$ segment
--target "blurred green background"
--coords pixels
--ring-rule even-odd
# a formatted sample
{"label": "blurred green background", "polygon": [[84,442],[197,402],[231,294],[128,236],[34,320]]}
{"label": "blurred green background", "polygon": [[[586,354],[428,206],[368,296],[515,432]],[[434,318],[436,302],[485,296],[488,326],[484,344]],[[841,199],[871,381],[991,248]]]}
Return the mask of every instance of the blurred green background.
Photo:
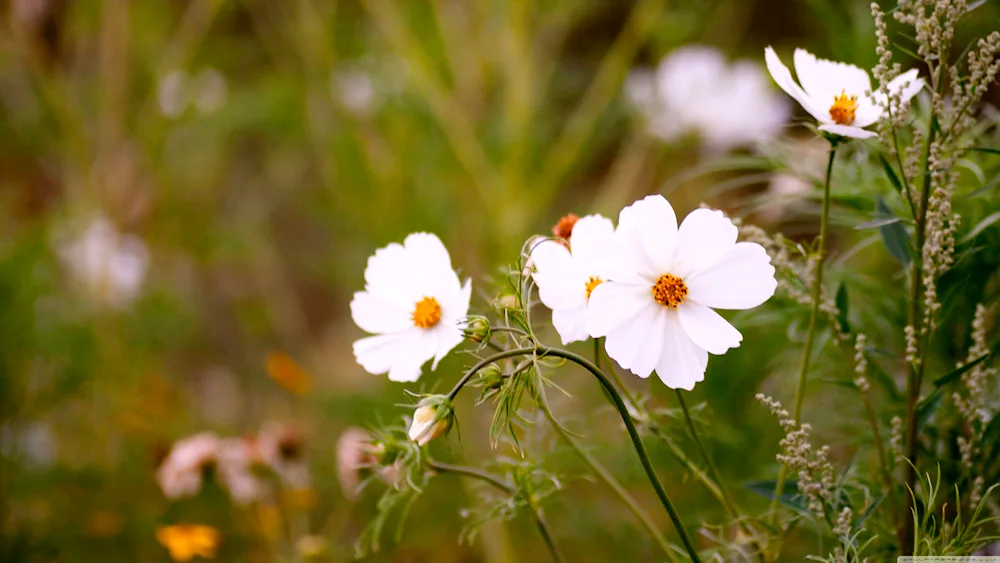
{"label": "blurred green background", "polygon": [[[689,44],[714,45],[730,59],[761,61],[769,43],[787,58],[795,46],[870,69],[876,61],[873,27],[867,0],[531,1],[117,0],[10,0],[3,6],[0,37],[0,472],[0,556],[6,561],[168,561],[154,530],[163,523],[202,522],[221,530],[220,561],[271,561],[266,534],[253,512],[233,506],[211,484],[198,497],[168,501],[153,476],[173,440],[207,429],[229,437],[253,434],[267,421],[281,421],[300,431],[315,493],[300,529],[325,538],[327,560],[349,560],[359,531],[373,515],[377,489],[350,501],[336,480],[336,440],[344,428],[398,420],[405,390],[447,390],[469,356],[454,355],[410,388],[364,373],[351,357],[351,342],[364,335],[350,320],[348,302],[363,285],[364,262],[375,249],[417,230],[439,234],[460,271],[474,280],[473,310],[483,311],[498,292],[496,268],[513,263],[524,240],[570,212],[615,215],[622,206],[648,193],[666,193],[681,216],[702,202],[794,237],[812,237],[815,193],[774,192],[773,175],[797,140],[713,153],[689,135],[666,142],[652,136],[622,90],[627,74]],[[727,479],[737,484],[772,477],[779,429],[753,399],[764,379],[796,361],[799,353],[767,311],[735,316],[745,346],[712,362],[695,395],[709,403],[712,448]],[[531,561],[546,556],[530,520],[486,526],[472,545],[458,543],[465,508],[476,507],[481,488],[441,475],[412,510],[400,544],[387,539],[378,561]],[[526,450],[569,479],[546,512],[570,561],[651,560],[653,549],[632,517],[539,427]],[[149,264],[136,299],[112,306],[75,281],[62,252],[97,215],[145,242]],[[597,452],[668,529],[618,425],[592,382],[578,376],[562,383],[574,396],[556,405],[568,426],[591,436]],[[491,413],[465,397],[459,408],[462,438],[431,446],[439,457],[477,466],[492,456],[486,436]],[[652,447],[662,476],[688,525],[726,520],[722,512],[657,445]],[[312,379],[305,393],[293,393],[268,376],[265,359],[272,350],[288,354]],[[960,30],[970,38],[997,27],[1000,6],[989,1]],[[810,139],[790,101],[789,139]],[[781,377],[764,385],[782,399],[792,394]],[[760,510],[767,502],[740,491],[740,502]],[[669,405],[670,394],[656,381],[651,392]],[[806,187],[821,172],[805,168]]]}

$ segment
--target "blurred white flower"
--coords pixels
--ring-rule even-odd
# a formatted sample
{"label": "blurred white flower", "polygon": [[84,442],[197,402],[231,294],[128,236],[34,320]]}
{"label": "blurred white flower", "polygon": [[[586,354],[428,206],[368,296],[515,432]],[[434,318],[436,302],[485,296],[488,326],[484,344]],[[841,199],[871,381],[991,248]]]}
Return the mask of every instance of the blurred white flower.
{"label": "blurred white flower", "polygon": [[182,70],[174,70],[167,73],[159,82],[157,89],[157,99],[161,113],[166,117],[171,118],[176,118],[185,110],[189,102],[188,82],[189,78],[188,74]]}
{"label": "blurred white flower", "polygon": [[592,291],[600,284],[609,278],[613,244],[614,226],[610,220],[597,214],[578,219],[573,227],[568,249],[562,240],[546,240],[538,244],[530,254],[535,268],[532,277],[537,285],[542,303],[552,310],[552,322],[564,345],[589,338],[587,327],[588,302]]}
{"label": "blurred white flower", "polygon": [[737,242],[738,228],[718,210],[698,209],[689,214],[678,229],[675,213],[665,198],[654,194],[625,208],[620,213],[613,254],[617,260],[611,279],[597,286],[590,295],[588,329],[592,337],[606,337],[606,350],[611,358],[640,377],[647,378],[654,369],[667,387],[691,390],[696,382],[703,380],[709,353],[718,355],[740,345],[743,336],[713,309],[748,309],[760,305],[772,296],[776,287],[775,271],[765,250],[757,243]]}
{"label": "blurred white flower", "polygon": [[[820,123],[819,129],[838,135],[862,139],[877,135],[864,129],[882,118],[885,95],[879,92],[872,93],[870,78],[867,72],[853,65],[821,59],[802,49],[795,49],[794,62],[798,83],[793,79],[789,70],[780,60],[772,47],[766,47],[765,54],[767,67],[776,83]],[[894,96],[898,94],[902,103],[906,103],[924,87],[924,81],[918,78],[918,69],[912,69],[893,79],[888,86],[890,93]]]}
{"label": "blurred white flower", "polygon": [[221,72],[212,68],[201,71],[190,84],[191,92],[190,96],[196,108],[203,114],[209,114],[221,108],[225,103],[228,93],[227,81]]}
{"label": "blurred white flower", "polygon": [[95,301],[116,308],[124,308],[131,304],[138,296],[148,268],[149,258],[145,243],[138,237],[120,234],[113,224],[104,218],[98,218],[93,221],[80,237],[64,244],[59,249],[59,256],[73,278]]}
{"label": "blurred white flower", "polygon": [[371,75],[362,70],[353,67],[333,72],[330,83],[331,95],[347,110],[356,116],[362,117],[370,115],[375,109],[378,103],[378,93]]}
{"label": "blurred white flower", "polygon": [[221,484],[226,488],[234,502],[240,505],[246,505],[263,497],[266,493],[267,489],[265,485],[253,471],[253,466],[256,456],[255,446],[252,441],[242,438],[228,438],[219,442],[218,451],[217,475]]}
{"label": "blurred white flower", "polygon": [[369,258],[365,274],[365,290],[354,294],[351,306],[353,320],[361,329],[377,335],[355,341],[353,350],[358,363],[368,372],[374,374],[388,373],[389,380],[412,382],[420,377],[422,364],[433,358],[432,370],[443,357],[463,340],[462,324],[467,315],[471,296],[471,281],[467,280],[463,286],[452,267],[448,252],[436,235],[425,233],[415,233],[408,236],[403,244],[393,243],[379,250]]}
{"label": "blurred white flower", "polygon": [[26,466],[39,469],[51,467],[56,457],[56,442],[49,427],[41,423],[31,423],[23,426],[4,425],[0,434],[0,452],[5,456],[22,458]]}
{"label": "blurred white flower", "polygon": [[774,151],[768,156],[778,162],[783,163],[785,168],[773,174],[766,195],[766,199],[756,211],[757,218],[765,222],[777,222],[799,214],[810,193],[822,179],[828,156],[829,144],[821,139],[813,137],[807,140],[793,139],[786,143],[773,143],[770,148]]}
{"label": "blurred white flower", "polygon": [[306,489],[310,483],[308,466],[305,460],[303,443],[298,432],[292,427],[275,422],[268,422],[263,425],[256,438],[256,448],[261,461],[275,472],[284,485],[293,489]]}
{"label": "blurred white flower", "polygon": [[642,113],[652,134],[666,141],[672,141],[687,134],[696,134],[709,151],[720,152],[772,138],[779,133],[791,114],[788,105],[769,85],[762,67],[750,61],[740,61],[730,64],[718,49],[701,46],[689,46],[675,50],[662,60],[655,71],[634,71],[626,81],[626,96]]}
{"label": "blurred white flower", "polygon": [[156,479],[165,496],[171,499],[194,495],[200,491],[203,481],[203,475],[207,467],[218,462],[221,441],[218,436],[210,432],[202,432],[180,440],[174,443],[170,452],[161,464],[156,473]]}

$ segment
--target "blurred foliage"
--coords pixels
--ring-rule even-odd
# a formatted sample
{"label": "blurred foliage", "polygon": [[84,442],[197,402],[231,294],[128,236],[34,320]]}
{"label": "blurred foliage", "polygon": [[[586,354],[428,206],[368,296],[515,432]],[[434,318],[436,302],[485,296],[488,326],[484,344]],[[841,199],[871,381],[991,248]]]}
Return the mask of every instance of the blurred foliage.
{"label": "blurred foliage", "polygon": [[[666,145],[651,138],[623,104],[622,81],[633,66],[654,64],[674,47],[690,43],[717,45],[731,56],[762,60],[763,46],[806,47],[821,55],[872,67],[875,41],[867,0],[544,1],[532,2],[246,0],[242,1],[10,0],[4,8],[0,43],[0,555],[2,561],[168,561],[155,529],[164,524],[196,521],[220,529],[219,561],[268,561],[274,536],[301,534],[316,540],[296,552],[338,562],[353,557],[354,543],[376,513],[376,493],[350,501],[336,482],[335,442],[342,429],[399,418],[403,386],[364,373],[351,357],[350,342],[359,337],[346,306],[372,250],[419,230],[438,233],[487,303],[503,288],[481,281],[515,259],[523,241],[569,211],[614,213],[644,193],[664,192],[682,213],[703,201],[802,241],[814,235],[819,190],[786,207],[765,192],[771,175],[787,168],[781,145],[715,159],[687,141]],[[742,504],[763,510],[768,502],[740,484],[773,477],[779,430],[752,397],[762,387],[780,398],[790,397],[798,346],[787,346],[808,312],[781,302],[731,317],[746,337],[742,349],[713,360],[694,397],[708,402],[712,454]],[[212,480],[197,498],[166,500],[152,477],[174,439],[208,428],[232,436],[253,434],[267,420],[291,421],[303,434],[316,500],[301,507],[239,509]],[[851,230],[879,216],[872,194],[881,193],[893,213],[902,214],[890,182],[869,149],[850,149],[841,157],[861,165],[837,168],[834,260],[855,259],[854,269],[833,268],[833,284],[844,283],[850,322],[887,335],[902,323],[904,303],[884,300],[882,290],[902,277],[874,230]],[[977,152],[962,171],[960,258],[938,289],[945,304],[933,373],[945,374],[963,356],[975,303],[997,300],[1000,239],[996,218],[1000,158]],[[480,527],[472,544],[457,541],[469,525],[468,507],[506,514],[504,505],[482,508],[480,487],[444,477],[428,482],[399,542],[370,560],[523,561],[545,556],[530,520]],[[548,519],[570,560],[648,560],[652,552],[628,513],[583,476],[571,457],[544,437],[521,445],[532,459],[569,476],[547,507]],[[126,311],[96,307],[65,277],[56,248],[81,222],[100,213],[147,242],[151,264],[141,297]],[[645,506],[655,502],[611,411],[601,407],[596,385],[559,380],[574,398],[551,401],[571,425],[599,438],[597,454]],[[687,523],[724,521],[726,516],[659,444],[651,453]],[[478,462],[490,456],[489,416],[462,397],[461,438],[438,447],[442,458]],[[852,373],[840,361],[818,363],[811,410],[855,412],[853,394],[825,382]],[[836,435],[836,459],[843,463],[868,446],[850,441],[863,420],[837,417],[818,425],[821,442]],[[960,45],[997,27],[1000,5],[990,1],[960,28]],[[452,355],[413,390],[448,388],[468,356]],[[997,147],[995,114],[990,112],[982,142]],[[652,385],[653,402],[672,404],[666,388]],[[804,540],[793,556],[815,549]],[[899,366],[885,365],[890,384]]]}

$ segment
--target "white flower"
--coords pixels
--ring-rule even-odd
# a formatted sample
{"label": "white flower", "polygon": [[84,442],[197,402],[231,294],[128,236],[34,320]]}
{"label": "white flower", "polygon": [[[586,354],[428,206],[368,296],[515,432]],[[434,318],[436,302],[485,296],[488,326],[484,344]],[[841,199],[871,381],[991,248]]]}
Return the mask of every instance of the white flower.
{"label": "white flower", "polygon": [[662,196],[652,195],[621,210],[615,236],[614,255],[620,259],[610,281],[600,284],[590,295],[588,329],[593,337],[605,336],[608,355],[638,376],[647,378],[654,369],[667,387],[691,390],[696,382],[703,380],[709,353],[718,355],[740,345],[743,336],[713,309],[748,309],[760,305],[772,296],[776,287],[773,267],[764,249],[756,243],[736,242],[738,230],[721,212],[704,209],[693,210],[678,228],[673,208]]}
{"label": "white flower", "polygon": [[588,301],[592,291],[609,276],[613,245],[614,226],[609,219],[596,215],[591,215],[578,220],[573,227],[568,249],[563,241],[549,239],[537,244],[531,252],[531,260],[534,267],[533,277],[538,287],[540,300],[552,310],[552,321],[564,344],[589,338],[587,323]]}
{"label": "white flower", "polygon": [[688,133],[696,134],[710,151],[718,152],[772,138],[780,132],[791,114],[788,105],[771,87],[762,68],[752,61],[740,61],[730,64],[718,49],[701,46],[689,46],[675,50],[663,59],[654,73],[647,71],[634,71],[626,81],[626,94],[632,103],[644,113],[651,134],[670,142]]}
{"label": "white flower", "polygon": [[273,422],[268,422],[262,426],[256,439],[256,444],[261,461],[273,470],[285,486],[295,489],[304,489],[309,487],[310,482],[308,468],[304,453],[302,440],[297,431],[292,427]]}
{"label": "white flower", "polygon": [[170,452],[161,464],[156,473],[156,479],[166,497],[174,499],[195,494],[201,489],[204,469],[218,460],[221,441],[213,432],[202,432],[175,442]]}
{"label": "white flower", "polygon": [[363,330],[378,335],[360,339],[354,343],[353,350],[358,363],[368,372],[374,374],[388,373],[389,380],[411,382],[420,378],[422,364],[433,358],[432,369],[436,369],[438,362],[463,339],[462,323],[468,312],[472,284],[468,279],[463,286],[452,268],[448,252],[436,235],[425,233],[415,233],[408,236],[403,244],[393,243],[379,250],[369,259],[365,273],[365,291],[355,293],[351,306],[353,320]]}
{"label": "white flower", "polygon": [[120,234],[112,223],[103,218],[95,219],[79,238],[61,246],[59,250],[60,257],[70,274],[95,301],[116,308],[123,308],[132,303],[139,294],[148,266],[149,259],[147,248],[141,239],[133,236]]}
{"label": "white flower", "polygon": [[[802,49],[796,49],[793,57],[798,83],[793,79],[789,70],[780,60],[772,48],[767,46],[765,53],[767,67],[776,83],[820,123],[819,129],[842,136],[862,139],[872,137],[877,134],[863,129],[881,119],[886,96],[880,92],[872,93],[870,78],[867,72],[853,65],[821,59]],[[887,85],[891,95],[899,95],[900,101],[904,104],[924,87],[924,81],[918,78],[917,68],[899,75]]]}
{"label": "white flower", "polygon": [[217,471],[219,480],[228,491],[234,502],[239,505],[246,505],[264,497],[268,490],[266,484],[260,480],[253,470],[256,454],[253,442],[243,438],[229,438],[219,441]]}

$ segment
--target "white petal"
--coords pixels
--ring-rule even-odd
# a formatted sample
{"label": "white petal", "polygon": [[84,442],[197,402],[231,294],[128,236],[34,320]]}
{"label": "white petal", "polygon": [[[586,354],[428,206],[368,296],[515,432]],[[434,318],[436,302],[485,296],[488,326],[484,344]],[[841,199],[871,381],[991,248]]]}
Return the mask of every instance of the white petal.
{"label": "white petal", "polygon": [[765,50],[765,59],[768,70],[779,87],[799,103],[809,113],[815,118],[820,121],[826,122],[830,121],[828,107],[819,106],[813,100],[793,79],[789,70],[780,60],[772,48],[768,46]]}
{"label": "white petal", "polygon": [[725,309],[747,309],[755,307],[767,301],[774,293],[777,283],[774,276],[775,271],[765,250],[757,243],[742,242],[736,244],[716,265],[685,280],[689,290],[688,299],[709,307]]}
{"label": "white petal", "polygon": [[604,279],[608,274],[608,267],[609,259],[614,255],[614,227],[610,219],[597,215],[591,215],[579,219],[573,229],[571,239],[572,258],[580,271],[587,276],[596,275]]}
{"label": "white petal", "polygon": [[383,299],[368,292],[356,292],[350,304],[352,318],[357,326],[368,333],[380,334],[401,331],[413,325],[411,317],[412,311],[406,310],[394,301]]}
{"label": "white petal", "polygon": [[850,127],[859,128],[864,128],[878,121],[882,116],[883,112],[882,108],[875,103],[874,100],[866,96],[861,96],[858,101],[858,106],[855,113],[855,118]]}
{"label": "white petal", "polygon": [[580,272],[569,251],[562,243],[550,240],[538,244],[531,255],[535,268],[532,276],[539,289],[539,296],[542,302],[551,309],[574,308],[586,305],[586,286],[587,278]]}
{"label": "white petal", "polygon": [[560,336],[563,345],[573,342],[586,340],[589,336],[587,328],[588,314],[588,306],[585,304],[577,308],[554,309],[552,312],[552,322],[554,327]]}
{"label": "white petal", "polygon": [[457,275],[452,268],[450,257],[446,248],[436,235],[428,233],[413,233],[406,238],[403,244],[407,253],[411,269],[404,281],[415,289],[421,297],[426,296],[441,297],[459,292],[460,282]]}
{"label": "white petal", "polygon": [[669,270],[673,257],[677,231],[676,215],[668,201],[662,195],[651,195],[626,207],[620,212],[618,227],[615,233],[616,243],[626,262],[634,272],[647,279],[655,279]]}
{"label": "white petal", "polygon": [[923,79],[918,78],[919,72],[916,68],[901,74],[891,81],[888,85],[890,93],[900,92],[901,101],[905,103],[920,91],[925,85]]}
{"label": "white petal", "polygon": [[826,104],[833,105],[834,97],[843,93],[849,96],[855,95],[861,98],[867,92],[871,91],[870,77],[866,71],[854,65],[817,58],[810,53],[802,49],[796,49],[794,56],[795,69],[800,83],[805,92],[818,104]]}
{"label": "white petal", "polygon": [[677,313],[681,325],[686,333],[695,344],[713,354],[719,355],[724,354],[729,349],[738,347],[742,340],[742,335],[733,326],[717,313],[708,307],[694,302],[688,301],[679,306]]}
{"label": "white petal", "polygon": [[820,130],[825,131],[846,137],[861,139],[865,139],[877,136],[878,134],[855,126],[849,126],[833,124],[824,124],[819,127]]}
{"label": "white petal", "polygon": [[418,380],[421,374],[421,366],[436,355],[438,346],[436,333],[432,330],[414,328],[414,335],[400,341],[400,346],[396,347],[390,354],[394,357],[392,365],[388,372],[388,377],[391,381],[402,382],[413,382]]}
{"label": "white petal", "polygon": [[671,273],[683,278],[713,265],[735,245],[739,230],[720,210],[696,209],[689,214],[681,224],[678,231],[675,262]]}
{"label": "white petal", "polygon": [[587,329],[592,337],[602,337],[633,319],[644,307],[659,307],[652,296],[652,286],[627,284],[619,282],[605,282],[596,287],[589,298]]}
{"label": "white petal", "polygon": [[[628,370],[640,377],[647,378],[652,371],[658,358],[662,342],[664,320],[662,314],[666,310],[661,306],[655,303],[640,310],[630,321],[609,333],[606,338],[606,350],[609,356],[623,368]],[[653,342],[649,341],[652,336]]]}
{"label": "white petal", "polygon": [[447,354],[464,340],[464,335],[460,327],[456,324],[447,324],[442,318],[442,322],[427,332],[433,332],[436,339],[436,348],[431,369],[436,370],[438,364]]}
{"label": "white petal", "polygon": [[662,353],[656,366],[657,375],[669,388],[691,390],[696,383],[703,380],[708,361],[708,352],[696,345],[683,329],[676,318],[671,322],[669,318],[665,328],[665,334]]}
{"label": "white petal", "polygon": [[353,343],[353,351],[357,361],[369,374],[381,374],[386,373],[390,370],[401,347],[409,345],[421,329],[413,327],[403,331],[359,339]]}
{"label": "white petal", "polygon": [[465,283],[458,292],[452,295],[448,295],[439,303],[442,308],[442,322],[447,321],[454,325],[462,321],[467,317],[471,299],[471,279],[467,279]]}

